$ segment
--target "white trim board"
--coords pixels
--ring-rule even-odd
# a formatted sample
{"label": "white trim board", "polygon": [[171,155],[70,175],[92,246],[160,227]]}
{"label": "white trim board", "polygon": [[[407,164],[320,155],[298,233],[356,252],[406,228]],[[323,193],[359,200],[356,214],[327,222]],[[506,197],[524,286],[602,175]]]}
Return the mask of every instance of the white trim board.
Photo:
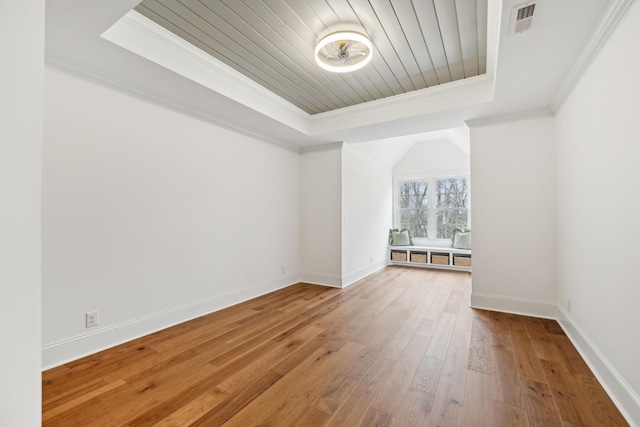
{"label": "white trim board", "polygon": [[581,356],[585,361],[595,376],[624,417],[631,426],[640,426],[640,397],[627,383],[580,327],[575,322],[571,315],[558,303],[558,316],[557,320],[560,325]]}
{"label": "white trim board", "polygon": [[473,308],[535,317],[553,319],[557,319],[557,303],[555,302],[503,296],[498,295],[484,294],[472,292],[471,297],[471,307]]}
{"label": "white trim board", "polygon": [[505,123],[522,121],[544,117],[553,117],[554,115],[553,111],[548,107],[540,108],[514,112],[500,115],[486,117],[478,119],[474,119],[465,121],[465,124],[471,129]]}
{"label": "white trim board", "polygon": [[150,315],[118,324],[102,328],[92,332],[42,346],[42,370],[46,370],[150,334],[176,325],[258,297],[292,285],[300,282],[300,273],[293,273],[269,281],[237,289]]}

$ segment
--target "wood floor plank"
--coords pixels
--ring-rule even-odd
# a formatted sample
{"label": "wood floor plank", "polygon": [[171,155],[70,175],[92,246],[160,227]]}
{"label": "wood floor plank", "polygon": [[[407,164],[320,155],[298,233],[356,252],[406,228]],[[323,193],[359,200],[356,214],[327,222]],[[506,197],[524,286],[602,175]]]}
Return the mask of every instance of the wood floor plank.
{"label": "wood floor plank", "polygon": [[494,400],[515,406],[521,408],[525,406],[524,395],[520,382],[515,356],[510,352],[499,349],[494,349],[492,353],[494,366],[493,370],[494,392]]}
{"label": "wood floor plank", "polygon": [[[195,399],[182,406],[176,411],[154,424],[156,426],[181,426],[188,425],[194,422],[228,398],[227,394],[214,390],[213,392],[209,392],[202,394]],[[146,423],[129,422],[128,425],[132,426],[139,425],[145,425]]]}
{"label": "wood floor plank", "polygon": [[501,350],[513,353],[513,345],[510,334],[506,333],[493,332],[493,329],[490,333],[491,342],[492,350]]}
{"label": "wood floor plank", "polygon": [[96,378],[96,379],[83,383],[73,387],[70,387],[60,393],[49,397],[43,400],[42,404],[43,408],[43,412],[47,412],[51,408],[61,405],[69,401],[103,387],[109,384],[101,378]]}
{"label": "wood floor plank", "polygon": [[[218,401],[217,397],[226,399],[231,396],[226,394],[215,386],[220,381],[216,372],[212,374],[202,376],[186,389],[178,390],[173,394],[161,400],[157,400],[153,406],[148,406],[145,411],[140,411],[132,418],[127,421],[127,425],[134,426],[148,426],[161,422],[175,413],[179,413],[183,407],[190,407],[199,399],[207,395],[213,395],[206,398]],[[208,407],[207,411],[217,405],[212,404]]]}
{"label": "wood floor plank", "polygon": [[512,427],[516,426],[521,427],[528,427],[529,425],[526,411],[523,408],[507,404],[500,401],[494,401],[494,418],[496,427]]}
{"label": "wood floor plank", "polygon": [[[246,358],[230,368],[235,372],[228,378],[217,386],[230,393],[234,392],[245,386],[256,378],[265,370],[280,367],[282,362],[318,335],[321,330],[314,327],[309,327],[290,337],[287,341],[280,342],[271,342],[268,348],[264,347],[260,347],[260,352],[255,357],[253,362],[249,362]],[[282,370],[277,371],[284,374]]]}
{"label": "wood floor plank", "polygon": [[[84,403],[98,399],[100,396],[119,389],[130,386],[125,382],[121,380],[113,383],[107,384],[99,388],[90,391],[86,393],[45,412],[43,413],[42,422],[49,425],[66,425],[68,421],[64,420],[59,420],[63,414],[72,412],[76,408]],[[61,421],[58,423],[55,421]]]}
{"label": "wood floor plank", "polygon": [[579,375],[583,375],[590,378],[592,375],[591,371],[584,360],[582,359],[569,339],[566,335],[554,335],[552,340],[558,350],[558,352],[564,362],[564,364],[572,374]]}
{"label": "wood floor plank", "polygon": [[442,313],[440,317],[428,347],[425,353],[426,355],[441,359],[445,359],[455,324],[457,315],[448,313]]}
{"label": "wood floor plank", "polygon": [[353,378],[341,374],[337,374],[325,389],[316,399],[312,406],[322,411],[328,415],[334,414],[346,396],[351,393],[358,381]]}
{"label": "wood floor plank", "polygon": [[442,373],[432,408],[429,418],[428,425],[433,426],[459,426],[463,407],[467,368],[470,337],[470,332],[467,339],[464,335],[455,335],[450,345],[452,347],[448,352],[443,366]]}
{"label": "wood floor plank", "polygon": [[584,398],[589,402],[588,406],[596,420],[597,425],[604,426],[628,426],[628,424],[621,414],[613,407],[613,403],[602,387],[593,375],[581,375],[577,375],[584,392]]}
{"label": "wood floor plank", "polygon": [[405,395],[401,407],[392,423],[392,426],[397,427],[401,426],[410,427],[421,427],[427,425],[429,417],[433,404],[435,398],[435,394],[427,393],[414,389],[410,388]]}
{"label": "wood floor plank", "polygon": [[212,408],[208,408],[208,411],[189,425],[193,426],[201,426],[205,427],[222,425],[233,417],[245,407],[276,383],[282,378],[281,374],[268,370],[246,387],[235,393],[218,405]]}
{"label": "wood floor plank", "polygon": [[387,359],[377,359],[370,367],[341,405],[326,424],[329,426],[357,426],[361,421],[365,413],[381,391],[387,377],[393,368],[394,362]]}
{"label": "wood floor plank", "polygon": [[490,374],[492,373],[491,351],[491,339],[489,322],[485,320],[474,317],[473,322],[471,340],[468,364],[468,368],[481,373]]}
{"label": "wood floor plank", "polygon": [[230,426],[267,425],[348,427],[366,425],[461,427],[471,425],[522,426],[606,426],[628,425],[556,321],[470,309],[471,277],[469,273],[390,266],[342,290],[300,283],[43,372],[42,379],[42,417],[44,426],[139,426],[162,425],[189,426]]}
{"label": "wood floor plank", "polygon": [[[240,426],[264,424],[269,425],[286,425],[287,420],[297,419],[306,408],[313,405],[318,396],[330,381],[340,370],[342,366],[359,352],[363,346],[356,343],[349,342],[337,352],[329,351],[322,348],[281,379],[278,383],[263,393],[227,422],[227,426]],[[299,376],[298,371],[303,371],[307,375]]]}
{"label": "wood floor plank", "polygon": [[[415,335],[410,343],[405,349],[401,357],[397,360],[388,377],[386,384],[377,397],[372,406],[381,411],[396,417],[401,409],[401,408],[407,394],[412,386],[414,381],[420,381],[419,385],[427,388],[426,392],[435,393],[440,376],[440,371],[433,370],[433,375],[428,379],[429,375],[428,368],[420,369],[424,362],[424,354],[430,341]],[[442,361],[437,359],[441,369]],[[420,380],[415,379],[420,372]],[[381,353],[379,357],[383,359],[384,355]]]}
{"label": "wood floor plank", "polygon": [[461,425],[466,425],[480,427],[491,427],[495,426],[495,422],[493,392],[493,383],[491,375],[469,369],[467,372],[465,389],[464,402],[461,421]]}
{"label": "wood floor plank", "polygon": [[380,411],[377,409],[370,407],[366,411],[362,421],[359,425],[361,427],[386,427],[391,425],[393,421],[394,417],[390,415]]}
{"label": "wood floor plank", "polygon": [[415,374],[411,383],[411,387],[417,390],[423,391],[423,392],[435,394],[441,377],[444,360],[430,356],[425,355],[422,360]]}
{"label": "wood floor plank", "polygon": [[570,373],[560,364],[547,360],[541,360],[542,365],[545,372],[549,388],[553,394],[554,399],[560,418],[564,421],[570,422],[579,425],[597,425],[596,421],[588,407],[584,405],[584,400],[578,397],[579,391],[576,389],[574,379]]}
{"label": "wood floor plank", "polygon": [[512,332],[511,336],[514,347],[514,354],[518,369],[518,375],[532,381],[543,383],[545,382],[545,378],[544,373],[531,343],[531,340],[526,332]]}
{"label": "wood floor plank", "polygon": [[561,418],[556,410],[552,394],[547,384],[529,380],[521,377],[520,382],[524,393],[525,407],[527,414],[529,425],[533,427],[547,427],[562,426]]}

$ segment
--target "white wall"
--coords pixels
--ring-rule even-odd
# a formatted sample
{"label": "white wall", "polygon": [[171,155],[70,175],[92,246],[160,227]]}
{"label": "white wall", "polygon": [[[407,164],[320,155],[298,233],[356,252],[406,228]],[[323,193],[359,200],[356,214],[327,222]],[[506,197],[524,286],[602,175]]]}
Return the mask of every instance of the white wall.
{"label": "white wall", "polygon": [[[557,136],[559,291],[559,303],[563,308],[564,326],[573,332],[578,344],[583,344],[584,353],[595,368],[603,367],[600,378],[624,410],[640,425],[640,347],[637,334],[640,327],[640,311],[637,307],[640,300],[640,229],[637,224],[640,213],[640,169],[638,163],[640,156],[640,52],[637,45],[640,38],[640,4],[635,2],[585,73],[556,116]],[[572,311],[567,310],[567,299],[572,300]],[[606,374],[607,369],[612,374],[610,379]]]}
{"label": "white wall", "polygon": [[418,142],[413,146],[393,168],[393,175],[398,177],[427,175],[431,176],[444,175],[452,173],[462,172],[470,170],[470,156],[452,143],[446,140],[434,140],[432,141]]}
{"label": "white wall", "polygon": [[342,177],[342,143],[319,150],[305,152],[302,156],[302,200],[301,211],[302,237],[301,242],[302,264],[302,280],[306,282],[338,287],[342,287],[341,247]]}
{"label": "white wall", "polygon": [[556,285],[556,222],[554,121],[552,116],[493,124],[471,124],[471,164],[473,228],[473,263],[472,306],[545,317],[555,317],[557,296]]}
{"label": "white wall", "polygon": [[3,348],[0,352],[0,426],[39,426],[41,418],[40,340],[41,336],[40,291],[41,152],[42,140],[44,38],[44,1],[32,0],[16,2],[0,1],[0,38],[2,42],[2,65],[0,69],[0,206],[0,333]]}
{"label": "white wall", "polygon": [[362,153],[352,146],[344,145],[342,155],[342,214],[343,218],[342,247],[342,284],[345,286],[387,265],[388,229],[392,227],[392,177],[391,168]]}
{"label": "white wall", "polygon": [[[57,71],[46,69],[43,180],[43,366],[51,366],[185,320],[294,283],[300,280],[300,155]],[[99,310],[99,327],[85,329],[85,312]]]}

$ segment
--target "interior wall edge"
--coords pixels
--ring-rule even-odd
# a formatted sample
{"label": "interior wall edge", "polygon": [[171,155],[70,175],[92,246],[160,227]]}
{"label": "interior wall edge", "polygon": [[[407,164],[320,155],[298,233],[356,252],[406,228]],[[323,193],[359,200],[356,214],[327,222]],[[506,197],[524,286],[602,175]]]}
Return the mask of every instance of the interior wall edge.
{"label": "interior wall edge", "polygon": [[47,370],[138,338],[226,308],[293,285],[301,281],[301,273],[297,272],[264,282],[252,285],[180,306],[140,318],[125,322],[82,335],[42,346],[42,371]]}
{"label": "interior wall edge", "polygon": [[627,383],[574,320],[570,314],[558,303],[558,316],[557,320],[567,336],[578,351],[614,403],[627,421],[632,426],[640,426],[640,397]]}

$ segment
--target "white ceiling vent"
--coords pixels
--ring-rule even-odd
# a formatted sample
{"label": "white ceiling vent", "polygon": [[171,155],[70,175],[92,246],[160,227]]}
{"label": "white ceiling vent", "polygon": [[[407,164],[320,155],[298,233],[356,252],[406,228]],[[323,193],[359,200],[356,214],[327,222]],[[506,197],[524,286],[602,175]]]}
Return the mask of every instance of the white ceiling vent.
{"label": "white ceiling vent", "polygon": [[510,33],[513,34],[521,33],[528,30],[532,28],[534,13],[537,9],[536,8],[536,2],[529,2],[522,5],[518,6],[512,10],[511,18]]}

